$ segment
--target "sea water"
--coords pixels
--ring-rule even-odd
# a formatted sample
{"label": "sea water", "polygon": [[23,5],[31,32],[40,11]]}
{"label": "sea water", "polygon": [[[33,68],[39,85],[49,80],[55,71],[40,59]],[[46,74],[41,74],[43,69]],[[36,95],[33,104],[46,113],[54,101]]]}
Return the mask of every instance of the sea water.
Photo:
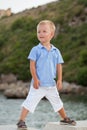
{"label": "sea water", "polygon": [[[56,122],[61,120],[59,119],[61,119],[59,114],[54,112],[54,111],[50,103],[46,100],[41,100],[36,109],[34,113],[33,114],[29,113],[26,119],[26,124],[31,127],[34,127],[40,129],[44,127],[47,123],[48,122]],[[19,118],[21,110],[21,105],[24,100],[25,99],[7,99],[6,96],[5,98],[1,92],[0,95],[0,125],[9,125],[16,124]],[[61,95],[62,100],[64,104],[64,109],[65,107],[66,112],[70,118],[77,120],[87,120],[87,97],[85,96],[66,95]]]}

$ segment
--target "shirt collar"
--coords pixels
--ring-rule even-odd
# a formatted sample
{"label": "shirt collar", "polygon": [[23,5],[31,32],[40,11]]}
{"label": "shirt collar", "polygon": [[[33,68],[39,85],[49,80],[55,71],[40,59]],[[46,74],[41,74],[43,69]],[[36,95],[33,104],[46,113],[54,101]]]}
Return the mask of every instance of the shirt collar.
{"label": "shirt collar", "polygon": [[[51,44],[52,48],[51,46],[51,50],[55,50],[57,48],[55,46]],[[38,46],[41,48],[45,48],[44,47],[40,42]]]}
{"label": "shirt collar", "polygon": [[38,46],[40,48],[44,48],[44,47],[40,42]]}

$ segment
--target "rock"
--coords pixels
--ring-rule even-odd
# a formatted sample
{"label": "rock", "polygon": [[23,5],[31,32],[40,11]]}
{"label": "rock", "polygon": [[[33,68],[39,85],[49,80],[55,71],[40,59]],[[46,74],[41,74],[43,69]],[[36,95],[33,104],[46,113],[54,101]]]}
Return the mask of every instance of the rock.
{"label": "rock", "polygon": [[0,82],[3,83],[13,83],[17,81],[17,77],[15,75],[11,74],[6,75],[2,74],[0,78]]}
{"label": "rock", "polygon": [[62,93],[66,94],[70,93],[73,94],[71,93],[77,94],[81,94],[82,95],[87,94],[87,87],[82,87],[84,86],[77,85],[73,83],[70,84],[70,83],[64,81],[63,84],[63,89],[59,92]]}
{"label": "rock", "polygon": [[29,83],[23,83],[22,81],[18,81],[18,82],[14,84],[15,83],[10,84],[8,90],[7,88],[4,92],[4,95],[8,98],[25,98],[27,96],[29,89]]}
{"label": "rock", "polygon": [[77,93],[81,95],[86,95],[87,93],[87,87],[83,88],[85,87],[80,87],[77,89]]}
{"label": "rock", "polygon": [[2,82],[0,85],[0,91],[3,91],[9,87],[10,86],[6,83],[3,84]]}
{"label": "rock", "polygon": [[15,87],[15,90],[14,88],[10,88],[4,91],[4,95],[8,98],[26,98],[27,94],[28,94],[29,88],[25,87]]}
{"label": "rock", "polygon": [[84,10],[84,11],[87,16],[87,6]]}
{"label": "rock", "polygon": [[63,87],[61,91],[59,92],[62,93],[67,93],[65,94],[70,93],[71,93],[71,87],[69,83],[65,81],[63,83]]}
{"label": "rock", "polygon": [[60,92],[60,93],[69,94],[67,93],[72,93],[73,87],[71,84],[65,81],[63,83],[63,87],[61,91]]}
{"label": "rock", "polygon": [[[4,91],[4,95],[8,98],[26,98],[27,95],[30,87],[29,88],[30,84],[29,82],[26,83],[22,81],[15,81],[17,82],[9,83],[2,83],[1,82],[0,87],[1,92],[3,90]],[[83,87],[75,84],[73,83],[71,84],[65,81],[63,81],[63,88],[60,92],[60,93],[65,94],[73,94],[71,93],[76,94],[84,95],[87,94],[87,87]]]}
{"label": "rock", "polygon": [[87,120],[79,120],[81,121],[76,121],[76,126],[70,125],[61,125],[60,122],[48,122],[44,128],[43,130],[87,130]]}

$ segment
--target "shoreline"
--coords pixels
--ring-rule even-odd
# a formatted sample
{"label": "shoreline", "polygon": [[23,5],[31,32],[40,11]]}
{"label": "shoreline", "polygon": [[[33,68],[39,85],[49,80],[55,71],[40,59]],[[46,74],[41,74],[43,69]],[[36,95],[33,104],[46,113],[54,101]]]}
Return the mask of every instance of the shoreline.
{"label": "shoreline", "polygon": [[[16,76],[12,74],[6,75],[2,74],[0,78],[0,91],[3,91],[4,96],[7,98],[26,98],[27,95],[29,91],[30,86],[30,82],[24,82],[21,80],[17,80],[17,76]],[[73,83],[69,83],[65,81],[62,82],[63,87],[62,90],[59,91],[60,94],[71,94],[86,95],[87,93],[87,88],[86,86],[84,87],[80,85],[77,85]]]}
{"label": "shoreline", "polygon": [[[27,95],[29,91],[30,87],[30,82],[17,81],[13,83],[0,83],[0,91],[4,93],[2,94],[7,98],[26,98]],[[60,94],[71,94],[86,95],[87,93],[87,88],[85,87],[80,86],[73,84],[71,84],[65,81],[63,81],[63,86],[62,90],[59,91]]]}

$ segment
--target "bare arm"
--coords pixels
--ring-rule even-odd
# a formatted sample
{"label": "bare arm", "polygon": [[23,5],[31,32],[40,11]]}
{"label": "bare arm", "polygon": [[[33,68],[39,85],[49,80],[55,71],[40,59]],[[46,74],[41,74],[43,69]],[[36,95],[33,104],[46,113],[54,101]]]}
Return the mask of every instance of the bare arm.
{"label": "bare arm", "polygon": [[58,74],[57,86],[58,90],[62,89],[62,66],[63,65],[59,64],[57,66],[57,76]]}
{"label": "bare arm", "polygon": [[36,62],[32,60],[30,60],[30,70],[33,80],[34,80],[34,84],[33,85],[35,89],[38,89],[40,84],[40,83],[37,76],[36,71]]}

